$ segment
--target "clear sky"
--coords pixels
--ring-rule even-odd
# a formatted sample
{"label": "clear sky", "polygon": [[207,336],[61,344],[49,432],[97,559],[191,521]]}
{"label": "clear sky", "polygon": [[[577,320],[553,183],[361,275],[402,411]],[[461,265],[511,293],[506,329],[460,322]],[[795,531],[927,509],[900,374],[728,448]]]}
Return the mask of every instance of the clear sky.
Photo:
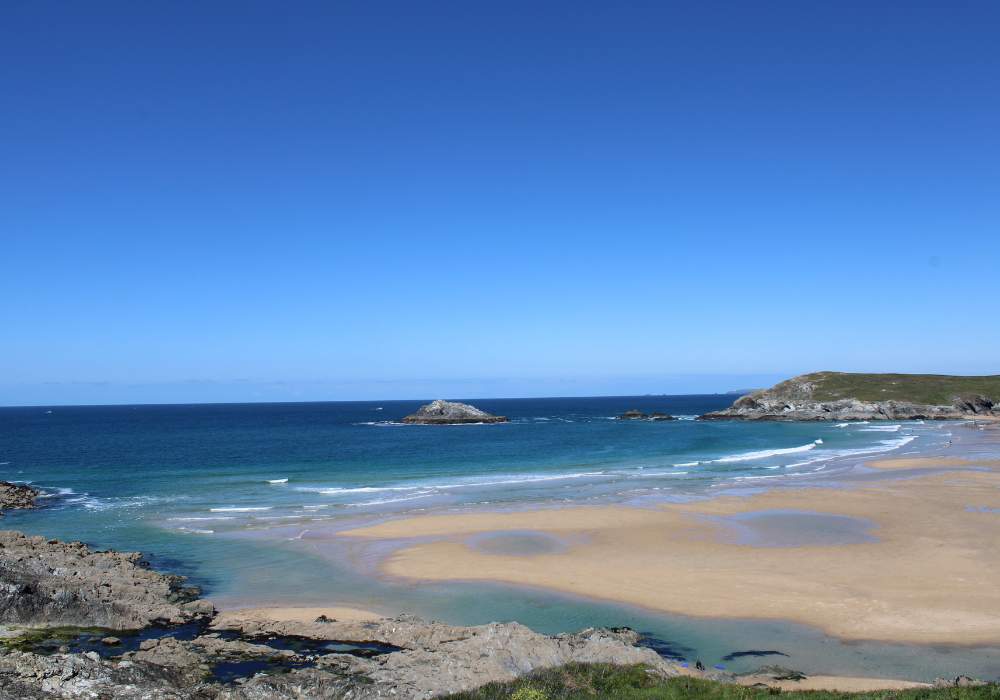
{"label": "clear sky", "polygon": [[1000,3],[994,2],[310,2],[50,2],[7,0],[0,13],[0,404],[507,396],[725,391],[815,369],[1000,373]]}

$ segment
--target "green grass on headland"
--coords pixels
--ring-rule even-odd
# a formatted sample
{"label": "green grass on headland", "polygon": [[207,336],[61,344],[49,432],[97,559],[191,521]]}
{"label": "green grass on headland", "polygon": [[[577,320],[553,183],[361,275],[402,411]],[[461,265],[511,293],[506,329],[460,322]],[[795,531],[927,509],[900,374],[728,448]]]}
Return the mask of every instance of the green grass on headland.
{"label": "green grass on headland", "polygon": [[566,666],[538,671],[509,683],[492,683],[472,691],[446,696],[447,700],[774,700],[775,695],[790,700],[1000,700],[1000,685],[990,684],[986,686],[934,688],[856,693],[821,691],[772,691],[688,677],[662,679],[650,673],[642,666],[616,666],[604,664],[571,664]]}
{"label": "green grass on headland", "polygon": [[[980,376],[962,376],[919,374],[876,374],[829,372],[818,372],[797,377],[793,381],[811,381],[814,385],[813,400],[823,402],[852,398],[870,402],[893,400],[929,405],[951,405],[956,396],[981,395],[1000,400],[1000,375]],[[773,389],[780,392],[781,383]]]}

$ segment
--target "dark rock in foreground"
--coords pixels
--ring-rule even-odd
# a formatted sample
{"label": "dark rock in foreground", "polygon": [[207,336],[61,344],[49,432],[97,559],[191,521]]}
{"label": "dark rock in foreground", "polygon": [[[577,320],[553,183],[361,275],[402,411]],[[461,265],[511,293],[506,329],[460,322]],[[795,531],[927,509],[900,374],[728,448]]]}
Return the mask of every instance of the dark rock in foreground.
{"label": "dark rock in foreground", "polygon": [[29,486],[21,484],[16,484],[4,481],[0,481],[0,516],[4,510],[11,509],[29,509],[35,507],[35,499],[40,495],[39,491]]}
{"label": "dark rock in foreground", "polygon": [[653,412],[649,414],[643,412],[636,409],[631,409],[618,416],[616,420],[639,420],[664,421],[675,420],[674,416],[660,412]]}
{"label": "dark rock in foreground", "polygon": [[183,577],[158,573],[144,567],[140,554],[96,551],[79,542],[65,543],[37,536],[29,537],[15,531],[0,531],[0,623],[34,626],[93,626],[119,630],[136,629],[157,621],[183,622],[200,613],[210,613],[214,610],[209,602],[196,600],[200,589],[185,586]]}
{"label": "dark rock in foreground", "polygon": [[873,375],[821,372],[796,377],[780,383],[769,389],[757,391],[739,398],[730,408],[702,415],[700,419],[726,419],[796,421],[940,420],[965,419],[972,417],[1000,417],[1000,401],[979,393],[955,393],[972,387],[994,391],[997,377],[951,377],[935,375]]}
{"label": "dark rock in foreground", "polygon": [[416,412],[403,418],[403,423],[414,424],[436,424],[440,425],[457,424],[500,423],[509,421],[506,417],[493,415],[467,404],[440,400],[436,400],[423,406]]}

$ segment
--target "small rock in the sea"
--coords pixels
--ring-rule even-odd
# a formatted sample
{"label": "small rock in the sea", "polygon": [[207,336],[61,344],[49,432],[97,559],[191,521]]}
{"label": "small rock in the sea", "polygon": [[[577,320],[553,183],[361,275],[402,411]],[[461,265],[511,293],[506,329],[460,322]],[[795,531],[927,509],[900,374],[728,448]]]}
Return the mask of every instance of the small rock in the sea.
{"label": "small rock in the sea", "polygon": [[30,509],[35,507],[35,498],[41,495],[39,491],[27,485],[21,484],[16,484],[5,481],[0,481],[0,515],[2,515],[2,511],[6,509]]}
{"label": "small rock in the sea", "polygon": [[618,420],[642,420],[661,421],[676,420],[673,416],[659,411],[648,414],[645,413],[636,409],[630,409],[617,417]]}
{"label": "small rock in the sea", "polygon": [[102,644],[110,646],[119,645],[122,641],[118,638],[113,636],[109,636],[101,639]]}
{"label": "small rock in the sea", "polygon": [[423,406],[415,412],[402,419],[404,423],[413,424],[435,424],[439,425],[481,423],[500,423],[509,421],[505,416],[498,416],[488,413],[468,404],[445,401],[439,399]]}

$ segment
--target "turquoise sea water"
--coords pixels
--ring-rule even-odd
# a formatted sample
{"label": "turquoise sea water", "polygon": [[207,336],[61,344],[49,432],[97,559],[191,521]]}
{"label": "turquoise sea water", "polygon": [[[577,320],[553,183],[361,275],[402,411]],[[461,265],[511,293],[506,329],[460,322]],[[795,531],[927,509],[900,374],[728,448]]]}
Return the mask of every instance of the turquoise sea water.
{"label": "turquoise sea water", "polygon": [[[630,625],[653,634],[678,655],[741,669],[772,661],[827,672],[913,677],[952,672],[956,657],[964,660],[961,672],[1000,675],[991,665],[997,650],[935,651],[916,647],[844,644],[809,629],[783,623],[693,620],[524,589],[476,584],[419,584],[376,577],[376,564],[394,544],[343,543],[331,534],[340,529],[412,512],[521,508],[612,502],[642,505],[835,478],[872,454],[930,450],[952,438],[951,424],[790,424],[693,421],[695,415],[730,404],[733,396],[707,395],[474,401],[480,408],[510,417],[508,425],[406,426],[397,422],[421,402],[390,402],[23,408],[0,408],[0,479],[30,482],[46,492],[43,510],[9,514],[3,526],[105,547],[144,551],[156,565],[188,575],[224,604],[353,604],[392,613],[403,611],[465,624],[513,618],[543,631],[565,631],[593,625]],[[682,419],[668,422],[615,421],[613,417],[630,408],[665,411]],[[485,548],[548,547],[525,532],[520,538],[475,544]],[[744,657],[723,661],[725,655],[747,649],[780,650],[792,656]],[[781,529],[780,517],[766,526]]]}

